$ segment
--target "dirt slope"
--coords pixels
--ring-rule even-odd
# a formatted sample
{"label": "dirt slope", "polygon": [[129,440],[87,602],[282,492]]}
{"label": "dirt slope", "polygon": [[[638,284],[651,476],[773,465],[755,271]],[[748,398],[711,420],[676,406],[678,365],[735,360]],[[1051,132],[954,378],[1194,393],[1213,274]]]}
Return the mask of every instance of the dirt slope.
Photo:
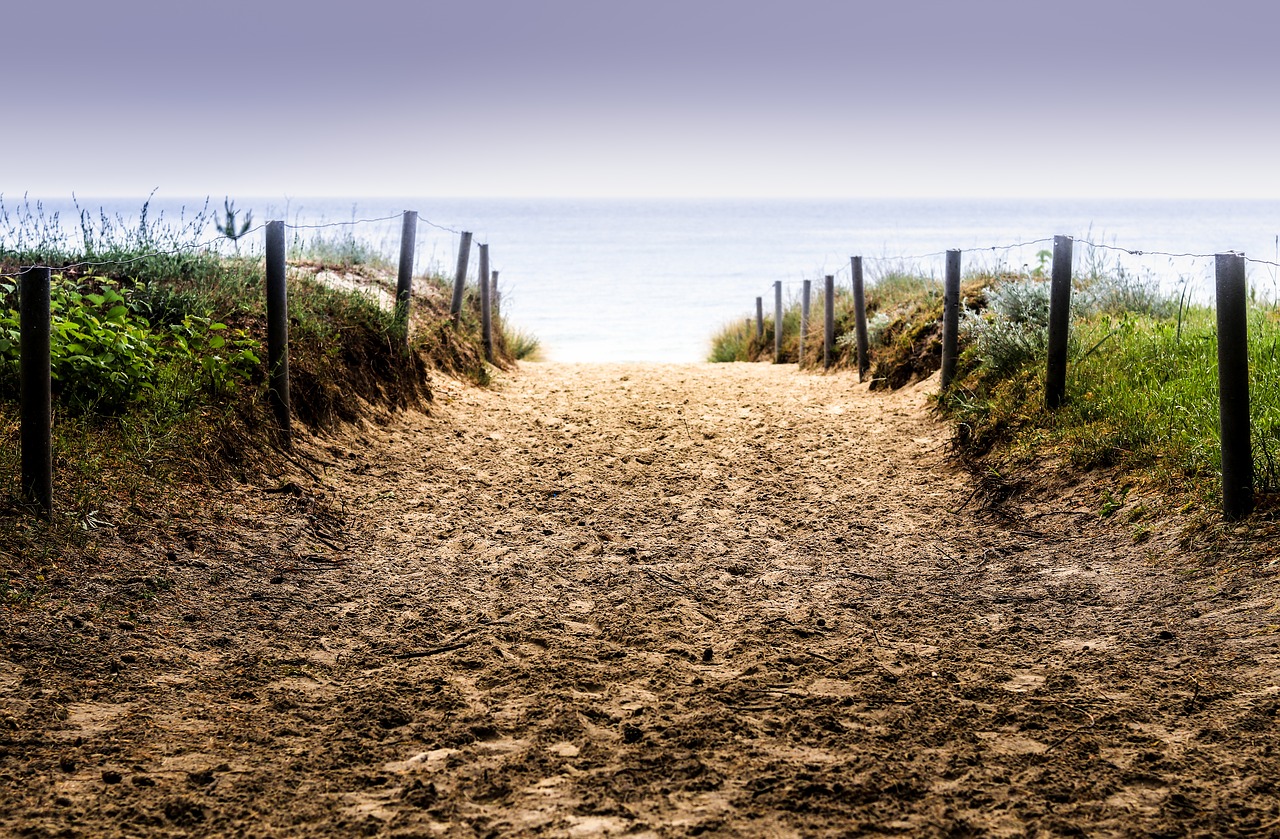
{"label": "dirt slope", "polygon": [[845,836],[1280,836],[1280,691],[1269,579],[1219,589],[1184,575],[1167,528],[1138,545],[1131,530],[1098,520],[1095,494],[1024,496],[983,514],[971,479],[947,464],[943,429],[927,416],[926,384],[890,395],[870,394],[847,375],[820,377],[760,364],[704,366],[528,365],[490,391],[443,384],[431,416],[410,413],[303,444],[299,470],[282,486],[228,488],[224,497],[176,509],[153,529],[112,534],[118,558],[89,573],[89,582],[46,607],[5,613],[0,661],[0,834],[40,836]]}

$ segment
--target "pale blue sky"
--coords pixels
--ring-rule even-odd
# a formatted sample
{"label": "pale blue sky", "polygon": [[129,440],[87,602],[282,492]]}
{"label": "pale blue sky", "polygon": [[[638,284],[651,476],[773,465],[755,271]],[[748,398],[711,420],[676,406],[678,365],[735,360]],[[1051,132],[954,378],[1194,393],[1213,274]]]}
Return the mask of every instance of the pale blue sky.
{"label": "pale blue sky", "polygon": [[13,5],[5,11],[6,130],[0,133],[0,191],[8,196],[123,195],[237,195],[907,196],[1280,197],[1278,86],[1280,14],[1273,4],[1228,0],[1216,3],[818,2],[479,0],[472,2],[276,2],[272,3],[73,2]]}

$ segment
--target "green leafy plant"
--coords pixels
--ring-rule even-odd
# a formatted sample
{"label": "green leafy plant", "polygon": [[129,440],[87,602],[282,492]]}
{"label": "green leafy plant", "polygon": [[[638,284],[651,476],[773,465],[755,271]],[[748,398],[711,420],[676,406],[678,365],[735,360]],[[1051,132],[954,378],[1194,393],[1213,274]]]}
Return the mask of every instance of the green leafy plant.
{"label": "green leafy plant", "polygon": [[94,409],[106,412],[116,412],[154,386],[157,350],[148,324],[130,313],[123,297],[110,281],[103,281],[99,291],[91,291],[58,275],[51,291],[51,376],[61,400],[75,411]]}
{"label": "green leafy plant", "polygon": [[[74,413],[117,413],[155,390],[163,369],[180,378],[183,366],[200,374],[196,386],[217,393],[229,391],[237,381],[248,378],[260,361],[255,351],[258,345],[241,330],[228,331],[228,327],[203,316],[186,315],[176,324],[154,326],[129,308],[128,299],[111,280],[91,276],[78,283],[56,274],[51,285],[50,357],[52,382],[59,401]],[[0,395],[16,393],[20,347],[19,313],[15,307],[0,309]],[[9,300],[15,295],[13,282],[0,283],[0,293]]]}
{"label": "green leafy plant", "polygon": [[170,326],[172,346],[185,358],[195,362],[203,373],[205,388],[215,394],[229,392],[239,382],[250,378],[253,371],[261,362],[256,352],[259,344],[241,329],[230,330],[226,324],[215,322],[206,317],[186,316],[181,323]]}

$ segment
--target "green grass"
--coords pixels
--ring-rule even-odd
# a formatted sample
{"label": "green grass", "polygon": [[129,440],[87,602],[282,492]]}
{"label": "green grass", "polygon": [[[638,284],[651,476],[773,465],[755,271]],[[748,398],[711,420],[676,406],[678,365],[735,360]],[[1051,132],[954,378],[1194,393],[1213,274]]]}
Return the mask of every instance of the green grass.
{"label": "green grass", "polygon": [[[1025,337],[1040,334],[1001,320],[998,311],[972,315],[955,388],[939,401],[944,413],[955,423],[957,445],[963,454],[979,457],[995,449],[1029,461],[1057,455],[1079,470],[1113,467],[1155,483],[1172,496],[1186,496],[1209,507],[1220,497],[1216,327],[1216,314],[1207,306],[1179,307],[1179,300],[1146,292],[1135,295],[1132,281],[1100,278],[1077,294],[1070,345],[1066,403],[1053,412],[1044,409],[1045,342]],[[1280,492],[1280,309],[1256,303],[1249,312],[1251,407],[1256,486],[1263,493]],[[998,302],[998,288],[988,298]],[[1017,345],[1021,351],[997,349]]]}
{"label": "green grass", "polygon": [[[1181,334],[1174,318],[1100,315],[1076,321],[1075,362],[1069,365],[1067,403],[1055,413],[1033,411],[1027,421],[1045,442],[1060,447],[1074,465],[1085,468],[1114,465],[1150,471],[1157,476],[1212,496],[1220,467],[1218,428],[1216,333],[1215,312],[1199,306],[1184,313]],[[1277,442],[1280,436],[1280,320],[1275,309],[1255,308],[1250,314],[1250,376],[1255,468],[1259,489],[1269,492],[1280,491]],[[957,416],[978,424],[1020,424],[1010,411],[987,407],[980,401],[957,401]],[[1031,358],[1024,368],[1001,380],[1028,382],[1026,399],[1036,406],[1044,391],[1039,358]],[[962,388],[975,386],[990,393],[990,383],[961,383]]]}

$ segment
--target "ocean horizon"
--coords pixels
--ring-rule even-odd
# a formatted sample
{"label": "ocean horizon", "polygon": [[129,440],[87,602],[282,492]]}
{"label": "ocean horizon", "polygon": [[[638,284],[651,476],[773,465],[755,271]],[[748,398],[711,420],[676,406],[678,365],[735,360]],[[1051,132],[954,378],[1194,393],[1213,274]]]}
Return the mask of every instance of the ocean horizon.
{"label": "ocean horizon", "polygon": [[[400,211],[417,210],[425,223],[419,226],[416,269],[453,275],[460,229],[490,245],[492,268],[499,271],[504,314],[512,324],[539,337],[548,359],[562,361],[696,361],[706,358],[711,335],[724,324],[752,315],[757,295],[771,311],[773,281],[783,281],[788,298],[798,295],[801,282],[832,274],[847,284],[849,256],[862,255],[868,283],[890,271],[909,270],[940,277],[946,249],[961,249],[963,270],[1035,267],[1054,235],[1074,236],[1077,272],[1101,268],[1150,278],[1168,290],[1186,288],[1198,301],[1212,302],[1214,253],[1233,250],[1259,261],[1249,264],[1249,279],[1258,296],[1276,299],[1280,240],[1280,201],[1133,199],[867,199],[863,200],[753,199],[390,198],[375,197],[271,198],[235,197],[236,209],[253,213],[254,224],[282,218],[303,238],[350,234],[392,257],[399,251]],[[145,197],[78,197],[79,207],[135,223]],[[200,209],[207,199],[157,197],[150,199],[149,216],[174,223]],[[75,203],[70,198],[39,201],[46,216],[57,213],[64,228],[78,228]],[[221,212],[222,197],[208,201],[211,212]],[[5,207],[11,211],[23,201],[5,196]]]}

